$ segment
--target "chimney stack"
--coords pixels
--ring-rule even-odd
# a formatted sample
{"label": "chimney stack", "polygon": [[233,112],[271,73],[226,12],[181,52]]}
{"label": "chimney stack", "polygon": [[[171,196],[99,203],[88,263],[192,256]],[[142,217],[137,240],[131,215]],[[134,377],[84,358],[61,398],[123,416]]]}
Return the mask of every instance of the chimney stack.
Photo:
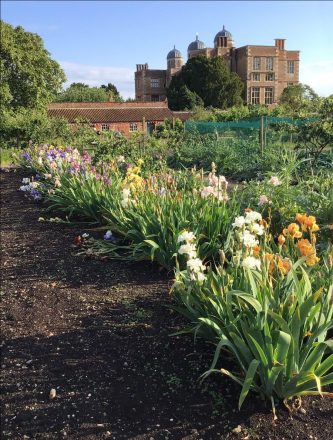
{"label": "chimney stack", "polygon": [[280,50],[284,50],[284,45],[285,39],[275,39],[275,46]]}

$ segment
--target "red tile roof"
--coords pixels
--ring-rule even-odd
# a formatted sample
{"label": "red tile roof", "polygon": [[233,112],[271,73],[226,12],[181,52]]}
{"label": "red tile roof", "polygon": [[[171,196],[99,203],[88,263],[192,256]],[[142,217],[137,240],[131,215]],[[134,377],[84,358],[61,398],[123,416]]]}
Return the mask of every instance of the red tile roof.
{"label": "red tile roof", "polygon": [[149,107],[158,108],[168,108],[167,101],[149,102],[125,102],[121,103],[117,102],[67,102],[53,103],[49,104],[48,108],[51,109],[76,108],[74,109],[93,108],[125,108],[145,108]]}
{"label": "red tile roof", "polygon": [[75,122],[77,118],[82,118],[87,120],[91,123],[105,123],[128,122],[141,122],[144,117],[146,121],[163,121],[166,119],[178,118],[182,120],[188,119],[189,112],[173,112],[167,108],[167,102],[147,102],[121,103],[108,102],[104,103],[54,103],[49,105],[47,114],[51,117],[65,118],[71,123]]}

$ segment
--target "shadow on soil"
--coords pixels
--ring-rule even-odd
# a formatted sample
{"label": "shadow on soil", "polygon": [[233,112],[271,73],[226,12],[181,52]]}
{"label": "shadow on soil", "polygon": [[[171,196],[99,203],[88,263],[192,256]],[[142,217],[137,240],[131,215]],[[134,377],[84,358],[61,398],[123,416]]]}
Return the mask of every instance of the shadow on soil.
{"label": "shadow on soil", "polygon": [[[57,335],[18,338],[8,341],[3,348],[3,401],[6,409],[3,415],[4,438],[21,438],[25,435],[31,438],[91,438],[140,438],[169,439],[191,438],[198,438],[197,433],[203,430],[213,430],[215,435],[230,431],[235,407],[235,391],[229,383],[213,378],[207,380],[201,387],[198,383],[199,375],[207,369],[211,360],[211,347],[199,343],[196,350],[191,336],[170,337],[169,333],[180,328],[175,324],[172,311],[153,301],[142,300],[136,301],[127,300],[115,307],[103,309],[103,314],[91,314],[83,317],[81,328]],[[53,399],[49,398],[50,389],[55,389],[57,396]]]}

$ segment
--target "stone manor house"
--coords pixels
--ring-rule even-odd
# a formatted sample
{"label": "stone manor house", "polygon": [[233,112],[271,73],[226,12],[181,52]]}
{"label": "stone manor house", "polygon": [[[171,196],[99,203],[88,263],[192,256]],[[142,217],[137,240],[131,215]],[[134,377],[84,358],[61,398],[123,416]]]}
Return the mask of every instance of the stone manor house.
{"label": "stone manor house", "polygon": [[[187,50],[188,59],[200,55],[210,58],[217,56],[223,57],[229,65],[231,70],[239,75],[245,86],[245,95],[247,104],[260,104],[273,105],[277,103],[284,88],[299,82],[299,50],[285,50],[285,39],[275,39],[275,46],[248,45],[236,48],[231,33],[223,26],[222,30],[215,35],[213,48],[208,48],[197,36],[195,41],[190,43]],[[135,100],[140,101],[166,101],[166,90],[170,83],[172,76],[177,75],[184,64],[182,54],[175,47],[167,55],[167,70],[149,69],[148,64],[137,64],[135,75]]]}

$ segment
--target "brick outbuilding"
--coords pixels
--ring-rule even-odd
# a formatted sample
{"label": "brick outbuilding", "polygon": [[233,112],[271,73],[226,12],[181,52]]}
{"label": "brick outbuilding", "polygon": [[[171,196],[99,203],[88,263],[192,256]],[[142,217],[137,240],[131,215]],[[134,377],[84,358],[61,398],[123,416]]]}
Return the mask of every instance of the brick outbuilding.
{"label": "brick outbuilding", "polygon": [[130,102],[126,103],[108,102],[97,103],[77,102],[71,103],[53,103],[48,105],[48,115],[51,117],[66,118],[70,124],[75,124],[79,118],[88,122],[98,131],[103,131],[112,130],[120,132],[125,135],[129,135],[134,132],[151,133],[157,125],[167,119],[171,120],[175,119],[179,119],[183,121],[187,120],[189,116],[189,112],[174,112],[168,109],[167,102]]}

